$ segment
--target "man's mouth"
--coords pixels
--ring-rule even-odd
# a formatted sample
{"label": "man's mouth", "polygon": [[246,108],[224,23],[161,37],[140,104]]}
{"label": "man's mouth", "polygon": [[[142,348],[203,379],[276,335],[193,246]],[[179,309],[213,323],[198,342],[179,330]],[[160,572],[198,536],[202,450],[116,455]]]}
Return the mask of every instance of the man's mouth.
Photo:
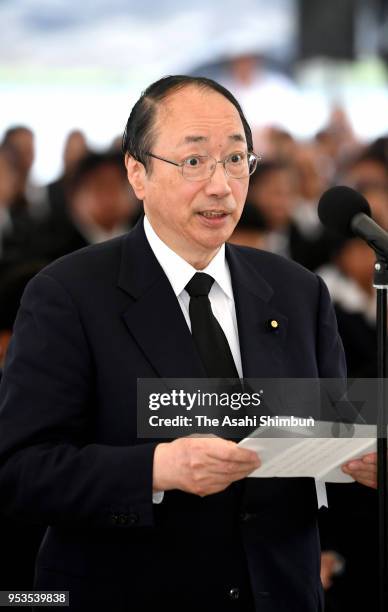
{"label": "man's mouth", "polygon": [[198,213],[202,216],[209,219],[214,218],[221,218],[227,215],[228,213],[221,211],[205,211]]}

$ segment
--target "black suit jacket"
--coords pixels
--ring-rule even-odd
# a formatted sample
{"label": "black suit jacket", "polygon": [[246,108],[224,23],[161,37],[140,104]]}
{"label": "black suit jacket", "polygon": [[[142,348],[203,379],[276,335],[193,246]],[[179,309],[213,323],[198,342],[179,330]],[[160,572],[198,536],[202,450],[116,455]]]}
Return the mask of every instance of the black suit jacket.
{"label": "black suit jacket", "polygon": [[[152,504],[152,458],[157,441],[138,440],[136,430],[136,380],[141,377],[202,377],[204,372],[175,294],[148,244],[141,222],[126,236],[76,252],[50,265],[29,284],[23,298],[0,390],[0,490],[3,509],[17,518],[50,524],[37,559],[36,589],[70,589],[71,610],[149,610],[157,608],[172,610],[248,610],[251,589],[257,610],[264,612],[316,612],[321,605],[319,542],[316,524],[317,504],[313,479],[247,479],[218,494],[202,498],[176,490],[167,492],[161,505]],[[298,265],[277,256],[252,249],[226,245],[235,299],[244,377],[334,377],[344,375],[343,352],[327,290],[321,280]],[[277,334],[270,332],[267,322],[274,317],[281,323]]]}

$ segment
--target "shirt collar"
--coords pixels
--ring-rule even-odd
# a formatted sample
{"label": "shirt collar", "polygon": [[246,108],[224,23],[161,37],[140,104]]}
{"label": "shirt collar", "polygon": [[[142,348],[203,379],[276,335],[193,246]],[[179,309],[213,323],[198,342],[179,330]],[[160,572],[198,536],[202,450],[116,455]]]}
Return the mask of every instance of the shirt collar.
{"label": "shirt collar", "polygon": [[[173,289],[176,296],[180,295],[197,270],[166,245],[155,232],[146,216],[144,216],[144,228],[147,239],[154,254],[166,275]],[[229,298],[233,299],[233,293],[229,268],[225,256],[225,245],[223,244],[217,253],[205,269],[200,271],[208,274],[212,276],[220,287]]]}

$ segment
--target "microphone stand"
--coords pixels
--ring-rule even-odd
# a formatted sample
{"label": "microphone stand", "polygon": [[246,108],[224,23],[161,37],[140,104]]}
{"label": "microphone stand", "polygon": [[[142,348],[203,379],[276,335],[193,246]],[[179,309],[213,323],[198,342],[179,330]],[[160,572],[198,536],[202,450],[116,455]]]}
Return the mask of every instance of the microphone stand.
{"label": "microphone stand", "polygon": [[388,372],[387,365],[387,301],[388,279],[388,263],[384,255],[380,252],[377,257],[374,269],[374,280],[373,285],[377,292],[376,315],[377,334],[378,384],[377,443],[377,471],[378,493],[379,559],[379,612],[388,612],[388,563],[387,558],[388,554],[387,507],[387,483],[388,479],[387,464],[387,425],[386,402],[387,395],[386,390],[386,381]]}

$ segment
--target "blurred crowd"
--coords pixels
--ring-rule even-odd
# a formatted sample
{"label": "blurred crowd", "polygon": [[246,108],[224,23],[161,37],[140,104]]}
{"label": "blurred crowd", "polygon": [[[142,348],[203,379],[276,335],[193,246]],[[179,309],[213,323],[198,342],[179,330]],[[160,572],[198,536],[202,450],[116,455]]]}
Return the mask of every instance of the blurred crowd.
{"label": "blurred crowd", "polygon": [[[332,185],[347,185],[360,191],[369,201],[374,219],[388,231],[388,137],[383,136],[374,142],[362,143],[357,140],[345,115],[340,108],[334,108],[327,125],[309,141],[300,142],[284,129],[268,127],[254,131],[255,151],[262,156],[257,170],[251,178],[246,207],[231,240],[235,243],[269,250],[290,258],[321,275],[327,284],[335,305],[339,327],[346,353],[349,377],[376,377],[375,296],[372,282],[374,254],[365,243],[356,238],[344,239],[325,230],[318,220],[317,205],[323,192]],[[4,359],[21,294],[28,280],[50,261],[84,246],[111,238],[127,232],[142,214],[142,206],[128,184],[118,137],[104,153],[90,150],[85,136],[79,129],[69,133],[63,153],[63,173],[53,182],[45,186],[33,184],[31,170],[34,160],[34,134],[27,126],[13,126],[6,131],[0,146],[0,368]],[[321,513],[322,546],[327,552],[323,558],[323,581],[326,588],[328,611],[373,609],[376,598],[377,546],[376,496],[374,491],[354,485],[329,487],[329,510]],[[2,588],[29,588],[26,584],[7,583]]]}
{"label": "blurred crowd", "polygon": [[31,170],[34,160],[34,134],[27,126],[14,126],[7,130],[0,146],[0,330],[0,367],[3,360],[17,305],[25,283],[43,266],[61,256],[88,245],[121,235],[131,228],[141,213],[141,204],[136,198],[128,183],[119,142],[114,142],[108,151],[96,152],[89,149],[85,136],[81,131],[75,130],[68,135],[63,154],[63,173],[53,182],[44,186],[35,185],[31,179]]}

